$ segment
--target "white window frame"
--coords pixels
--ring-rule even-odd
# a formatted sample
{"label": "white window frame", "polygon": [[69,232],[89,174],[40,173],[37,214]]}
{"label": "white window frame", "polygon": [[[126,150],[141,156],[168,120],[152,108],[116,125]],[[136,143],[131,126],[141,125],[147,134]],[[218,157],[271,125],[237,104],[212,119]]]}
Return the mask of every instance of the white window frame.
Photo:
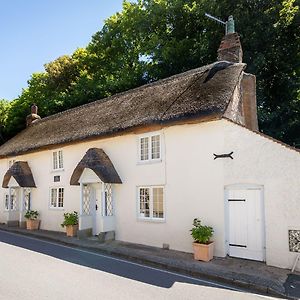
{"label": "white window frame", "polygon": [[[52,155],[51,159],[52,171],[63,171],[64,169],[64,159],[63,150],[61,149],[57,149],[59,150],[52,151],[51,155]],[[56,160],[57,167],[55,169],[55,158]]]}
{"label": "white window frame", "polygon": [[[54,187],[50,187],[49,194],[49,207],[50,209],[59,210],[64,210],[65,196],[65,188],[61,186],[52,186]],[[55,189],[57,190],[56,195],[56,206],[52,205],[52,190],[53,190]],[[59,204],[59,190],[62,189],[63,189],[63,197],[62,202],[63,200],[63,206],[58,206]]]}
{"label": "white window frame", "polygon": [[[137,189],[137,216],[138,220],[156,222],[165,222],[166,220],[166,206],[165,187],[162,185],[154,185],[152,186],[138,186]],[[162,188],[163,192],[163,218],[153,217],[153,189],[155,188]],[[149,211],[150,215],[149,217],[141,216],[140,209],[140,190],[142,189],[149,189]]]}
{"label": "white window frame", "polygon": [[[162,160],[162,136],[161,132],[150,132],[152,133],[145,134],[138,137],[138,163],[141,164],[148,163],[161,162]],[[156,137],[154,136],[159,136],[159,158],[152,158],[152,137]],[[148,159],[141,160],[141,152],[142,140],[146,138],[148,138]]]}
{"label": "white window frame", "polygon": [[[12,195],[11,193],[11,197],[9,197],[9,193],[5,193],[4,196],[4,211],[18,211],[18,200],[19,200],[17,196],[17,191],[15,195]],[[12,196],[15,196],[15,198],[14,200]],[[15,204],[12,202],[15,201]]]}
{"label": "white window frame", "polygon": [[[110,183],[103,183],[103,192],[102,211],[102,216],[105,217],[113,217],[114,215],[114,200],[113,185]],[[111,213],[108,213],[108,209],[107,209],[109,205],[108,204],[110,201],[111,209]],[[110,196],[110,200],[108,199],[109,197],[107,196]],[[110,194],[109,192],[110,189]]]}

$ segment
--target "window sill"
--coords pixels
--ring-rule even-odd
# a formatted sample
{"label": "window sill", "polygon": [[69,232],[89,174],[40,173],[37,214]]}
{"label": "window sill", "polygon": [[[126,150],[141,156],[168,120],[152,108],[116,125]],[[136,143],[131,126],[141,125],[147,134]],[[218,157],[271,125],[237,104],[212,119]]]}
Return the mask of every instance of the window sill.
{"label": "window sill", "polygon": [[157,223],[165,223],[166,221],[166,219],[165,218],[161,219],[157,218],[150,218],[142,217],[138,217],[137,220],[141,222]]}
{"label": "window sill", "polygon": [[141,161],[141,160],[137,162],[137,165],[146,165],[160,163],[162,162],[162,159],[155,159],[151,160],[147,160]]}
{"label": "window sill", "polygon": [[63,208],[65,207],[49,207],[49,210],[60,211],[66,210]]}
{"label": "window sill", "polygon": [[62,169],[53,169],[52,168],[51,173],[63,172],[64,170],[64,168],[60,168]]}

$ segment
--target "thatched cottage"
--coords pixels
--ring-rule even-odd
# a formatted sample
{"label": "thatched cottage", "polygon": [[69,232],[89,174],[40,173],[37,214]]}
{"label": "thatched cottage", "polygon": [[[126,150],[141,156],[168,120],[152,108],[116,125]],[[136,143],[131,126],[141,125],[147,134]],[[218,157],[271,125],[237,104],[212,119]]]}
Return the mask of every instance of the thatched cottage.
{"label": "thatched cottage", "polygon": [[217,62],[104,99],[40,119],[37,114],[37,107],[33,106],[31,115],[27,119],[28,127],[13,138],[0,147],[0,175],[2,179],[0,221],[12,226],[22,226],[24,222],[24,211],[30,208],[39,211],[42,229],[60,231],[64,212],[79,211],[79,235],[108,235],[113,232],[118,240],[161,247],[167,245],[172,249],[192,252],[192,240],[190,233],[193,219],[197,217],[214,228],[215,256],[231,256],[263,261],[270,265],[291,268],[300,247],[292,236],[300,231],[300,151],[260,133],[258,129],[256,107],[255,75],[245,73],[245,66],[242,62],[242,50],[239,38],[235,32],[225,36],[220,46]]}

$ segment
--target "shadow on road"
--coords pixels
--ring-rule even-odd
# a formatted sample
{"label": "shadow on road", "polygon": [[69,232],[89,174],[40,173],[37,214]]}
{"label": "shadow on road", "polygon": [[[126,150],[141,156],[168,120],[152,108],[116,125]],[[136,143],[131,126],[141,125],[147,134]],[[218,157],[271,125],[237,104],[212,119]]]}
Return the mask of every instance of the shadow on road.
{"label": "shadow on road", "polygon": [[[195,279],[155,269],[121,260],[95,253],[80,250],[76,248],[72,248],[49,242],[1,231],[0,234],[0,241],[9,244],[40,253],[66,261],[94,269],[120,276],[130,279],[164,288],[169,288],[176,282],[180,282],[208,286],[220,287],[220,286],[212,283],[212,284]],[[231,289],[229,286],[227,289]]]}

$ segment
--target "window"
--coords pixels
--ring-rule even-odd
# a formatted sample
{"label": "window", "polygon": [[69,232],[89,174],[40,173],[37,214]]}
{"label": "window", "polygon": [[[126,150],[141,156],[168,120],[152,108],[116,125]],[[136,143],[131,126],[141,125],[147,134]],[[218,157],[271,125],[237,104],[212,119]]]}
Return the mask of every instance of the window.
{"label": "window", "polygon": [[159,160],[161,157],[161,138],[160,134],[154,134],[156,135],[152,135],[141,137],[139,141],[139,160],[145,162],[143,161],[148,161]]}
{"label": "window", "polygon": [[112,190],[112,185],[110,184],[106,184],[105,182],[104,187],[104,202],[103,216],[113,216],[113,207]]}
{"label": "window", "polygon": [[25,211],[27,211],[31,209],[31,189],[29,188],[24,188],[24,192],[23,207]]}
{"label": "window", "polygon": [[9,202],[9,194],[5,194],[4,202],[5,210],[9,210],[14,211],[18,210],[18,206],[17,195],[16,190],[12,188],[11,191],[11,197]]}
{"label": "window", "polygon": [[56,170],[63,169],[63,155],[62,150],[57,151],[53,152],[53,170]]}
{"label": "window", "polygon": [[139,187],[138,189],[139,209],[139,217],[141,218],[154,219],[164,219],[164,196],[163,187]]}
{"label": "window", "polygon": [[64,188],[51,188],[50,197],[50,208],[63,208],[64,196]]}

